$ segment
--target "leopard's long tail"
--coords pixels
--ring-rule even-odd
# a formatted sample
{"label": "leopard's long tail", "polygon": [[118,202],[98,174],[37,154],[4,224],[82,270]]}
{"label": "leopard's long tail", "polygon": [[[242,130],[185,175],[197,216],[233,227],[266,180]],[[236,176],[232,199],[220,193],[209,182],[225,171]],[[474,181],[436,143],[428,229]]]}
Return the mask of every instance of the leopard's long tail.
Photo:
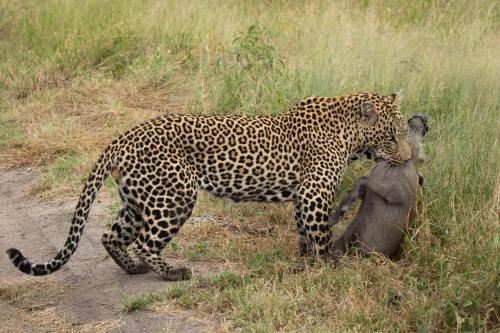
{"label": "leopard's long tail", "polygon": [[51,260],[42,264],[33,264],[18,250],[14,248],[8,249],[7,253],[12,263],[21,271],[27,274],[39,276],[50,274],[60,269],[69,260],[71,256],[76,250],[89,215],[91,205],[104,181],[110,173],[113,164],[114,154],[113,143],[102,154],[93,168],[86,182],[82,191],[72,219],[68,237],[62,250]]}

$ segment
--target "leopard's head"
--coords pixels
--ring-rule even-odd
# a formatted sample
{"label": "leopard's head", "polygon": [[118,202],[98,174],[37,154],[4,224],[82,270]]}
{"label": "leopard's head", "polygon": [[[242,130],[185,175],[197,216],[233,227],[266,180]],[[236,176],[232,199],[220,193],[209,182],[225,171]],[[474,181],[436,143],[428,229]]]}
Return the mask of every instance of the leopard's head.
{"label": "leopard's head", "polygon": [[389,96],[384,96],[377,94],[365,94],[365,98],[361,102],[359,109],[360,115],[360,135],[361,143],[356,152],[352,155],[360,154],[364,155],[371,159],[383,159],[398,164],[403,163],[411,158],[411,148],[408,142],[408,126],[407,122],[400,113],[400,107],[401,93],[395,93]]}

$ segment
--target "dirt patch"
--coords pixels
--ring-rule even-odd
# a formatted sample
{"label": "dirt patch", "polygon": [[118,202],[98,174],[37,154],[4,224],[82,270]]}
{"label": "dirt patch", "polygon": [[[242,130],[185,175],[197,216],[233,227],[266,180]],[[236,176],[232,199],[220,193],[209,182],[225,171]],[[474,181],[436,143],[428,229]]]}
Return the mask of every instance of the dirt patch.
{"label": "dirt patch", "polygon": [[[105,229],[104,222],[107,215],[105,208],[109,198],[97,199],[92,208],[88,223],[78,249],[68,264],[52,276],[35,278],[24,275],[15,269],[5,254],[5,250],[10,247],[16,247],[35,262],[44,262],[53,257],[64,243],[67,236],[69,222],[76,204],[76,199],[52,202],[44,202],[27,196],[38,175],[26,168],[0,171],[0,322],[7,323],[0,328],[0,332],[140,332],[205,332],[218,330],[217,321],[208,319],[200,320],[187,311],[180,311],[167,315],[144,311],[140,311],[126,314],[120,311],[121,301],[126,297],[163,290],[172,283],[164,281],[153,273],[136,276],[127,275],[107,256],[100,242],[100,238]],[[212,275],[223,269],[216,267],[209,267],[204,263],[186,263],[176,262],[193,268],[198,276]],[[36,295],[45,295],[51,299],[43,301]]]}

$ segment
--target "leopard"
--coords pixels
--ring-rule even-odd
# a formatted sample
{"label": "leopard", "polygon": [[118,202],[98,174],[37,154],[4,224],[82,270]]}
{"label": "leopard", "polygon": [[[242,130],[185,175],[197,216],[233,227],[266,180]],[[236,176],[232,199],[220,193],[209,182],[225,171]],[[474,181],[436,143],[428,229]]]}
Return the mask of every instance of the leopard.
{"label": "leopard", "polygon": [[295,226],[298,233],[299,253],[311,256],[315,262],[328,260],[332,239],[329,219],[336,190],[347,165],[360,158],[383,159],[395,164],[402,164],[412,156],[407,139],[408,128],[400,110],[401,94],[384,95],[372,92],[362,92],[349,95],[332,97],[309,97],[300,101],[283,113],[257,116],[251,115],[224,115],[164,114],[146,121],[116,137],[98,158],[84,184],[75,209],[65,243],[52,260],[41,264],[33,264],[16,247],[6,250],[10,260],[22,273],[39,276],[53,273],[66,264],[77,248],[87,222],[91,206],[106,178],[111,177],[122,204],[115,221],[102,236],[101,241],[106,251],[116,264],[129,274],[142,274],[151,270],[165,280],[174,281],[190,279],[193,274],[192,270],[183,266],[170,264],[161,253],[191,215],[200,190],[237,202],[293,202]]}

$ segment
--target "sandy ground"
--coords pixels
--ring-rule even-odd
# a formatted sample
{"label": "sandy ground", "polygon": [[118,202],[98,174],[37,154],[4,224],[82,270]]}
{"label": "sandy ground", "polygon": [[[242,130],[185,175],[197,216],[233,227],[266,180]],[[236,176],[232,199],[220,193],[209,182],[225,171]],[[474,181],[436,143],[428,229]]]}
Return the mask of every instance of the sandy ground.
{"label": "sandy ground", "polygon": [[[53,257],[64,243],[67,236],[69,221],[76,203],[74,199],[65,201],[45,202],[27,197],[28,193],[37,175],[25,168],[0,171],[0,285],[9,285],[13,283],[26,284],[27,289],[34,280],[51,287],[62,290],[60,297],[41,306],[31,306],[25,302],[7,301],[0,294],[0,332],[57,332],[61,331],[116,332],[198,332],[217,331],[217,323],[212,320],[198,318],[195,314],[183,311],[160,315],[149,311],[140,311],[126,314],[120,311],[120,303],[124,298],[148,292],[162,290],[170,283],[162,280],[154,273],[132,276],[126,274],[108,257],[100,242],[100,238],[105,228],[104,222],[106,215],[105,207],[108,200],[98,198],[92,208],[89,221],[78,249],[66,266],[49,277],[30,277],[16,270],[6,257],[5,250],[10,247],[16,247],[34,262],[44,262]],[[184,264],[193,268],[198,275],[211,274],[202,263],[196,265],[190,262]]]}

